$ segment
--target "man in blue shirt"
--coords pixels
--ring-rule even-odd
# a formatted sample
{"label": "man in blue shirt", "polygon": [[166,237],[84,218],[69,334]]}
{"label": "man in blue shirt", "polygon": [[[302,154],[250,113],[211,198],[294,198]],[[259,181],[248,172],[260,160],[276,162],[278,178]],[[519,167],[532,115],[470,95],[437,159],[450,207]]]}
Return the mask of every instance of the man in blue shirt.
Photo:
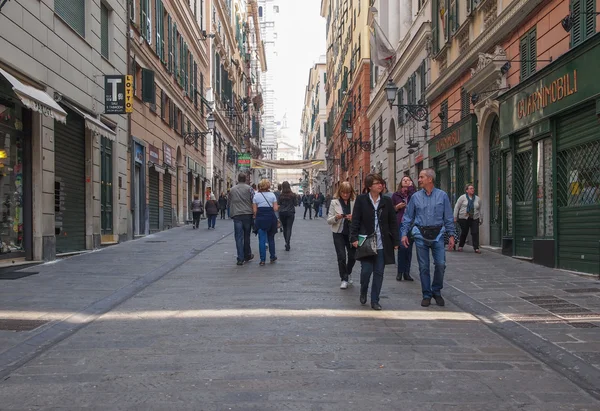
{"label": "man in blue shirt", "polygon": [[[409,232],[413,234],[416,246],[423,298],[421,306],[425,307],[430,306],[432,296],[439,306],[444,306],[445,302],[441,295],[445,266],[444,233],[450,234],[449,249],[453,249],[455,228],[453,218],[453,213],[448,196],[445,192],[434,187],[436,175],[434,169],[428,168],[420,172],[418,179],[419,185],[422,189],[414,194],[409,202],[404,215],[401,228],[402,242],[405,247],[409,246]],[[429,255],[430,249],[434,262],[433,284],[430,277],[430,259]]]}

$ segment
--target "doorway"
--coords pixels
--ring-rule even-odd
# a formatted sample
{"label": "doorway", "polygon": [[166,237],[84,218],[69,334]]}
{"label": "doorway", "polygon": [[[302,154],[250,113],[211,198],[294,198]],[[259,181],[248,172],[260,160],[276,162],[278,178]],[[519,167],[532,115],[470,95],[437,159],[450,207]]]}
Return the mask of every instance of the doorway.
{"label": "doorway", "polygon": [[490,182],[489,193],[490,215],[489,221],[490,227],[490,245],[496,247],[500,247],[502,242],[502,222],[503,218],[502,205],[502,158],[498,116],[496,116],[492,123],[490,134],[489,164],[490,170]]}

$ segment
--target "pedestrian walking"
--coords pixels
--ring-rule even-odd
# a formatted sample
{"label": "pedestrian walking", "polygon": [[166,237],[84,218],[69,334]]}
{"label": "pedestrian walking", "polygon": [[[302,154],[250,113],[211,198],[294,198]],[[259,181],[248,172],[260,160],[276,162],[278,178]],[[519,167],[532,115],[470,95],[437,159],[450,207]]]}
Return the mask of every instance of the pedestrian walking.
{"label": "pedestrian walking", "polygon": [[321,208],[321,202],[320,193],[317,193],[314,195],[313,206],[315,218],[315,219],[319,217],[319,212]]}
{"label": "pedestrian walking", "polygon": [[367,294],[372,275],[373,277],[371,288],[371,307],[376,310],[382,310],[379,300],[383,281],[385,264],[395,264],[394,250],[399,246],[398,230],[394,208],[391,198],[382,196],[383,180],[379,174],[368,174],[365,179],[365,186],[368,192],[357,197],[352,215],[352,222],[350,230],[350,241],[356,249],[359,245],[359,235],[363,239],[374,234],[376,241],[376,255],[361,258],[361,279],[360,302],[364,305],[367,301]]}
{"label": "pedestrian walking", "polygon": [[481,206],[482,201],[475,193],[475,189],[473,185],[469,184],[465,188],[465,193],[458,198],[454,208],[454,221],[459,223],[461,231],[458,248],[458,252],[462,252],[466,240],[470,230],[471,233],[472,241],[472,245],[475,253],[481,253],[479,247],[479,227],[483,221]]}
{"label": "pedestrian walking", "polygon": [[193,229],[198,229],[200,220],[202,215],[204,211],[202,202],[199,198],[199,197],[198,193],[194,195],[194,199],[192,202],[192,211],[193,221],[192,225]]}
{"label": "pedestrian walking", "polygon": [[313,201],[312,196],[310,193],[306,193],[304,196],[302,201],[304,206],[304,219],[306,219],[306,214],[308,210],[309,213],[309,219],[312,219],[312,207]]}
{"label": "pedestrian walking", "polygon": [[225,217],[227,206],[227,199],[224,193],[221,193],[218,200],[218,203],[220,215],[220,219],[225,219]]}
{"label": "pedestrian walking", "polygon": [[331,204],[332,198],[331,194],[328,193],[325,199],[326,215],[329,215],[329,212]]}
{"label": "pedestrian walking", "polygon": [[226,199],[227,197],[227,218],[231,218],[230,213],[230,206],[229,202],[230,196],[230,190],[227,190]]}
{"label": "pedestrian walking", "polygon": [[[396,213],[398,227],[401,228],[402,221],[406,208],[409,203],[412,196],[415,192],[414,182],[412,180],[409,176],[404,176],[397,188],[396,192],[392,194],[392,201],[393,201]],[[396,280],[399,281],[403,280],[410,281],[414,281],[410,275],[410,271],[412,260],[413,247],[414,241],[409,237],[409,246],[405,247],[402,243],[398,249],[397,262],[397,273]]]}
{"label": "pedestrian walking", "polygon": [[290,183],[285,180],[282,184],[281,194],[278,199],[279,209],[279,218],[281,222],[285,244],[285,250],[289,252],[291,248],[290,243],[293,225],[295,218],[296,195],[292,192]]}
{"label": "pedestrian walking", "polygon": [[208,223],[208,229],[215,229],[215,225],[217,216],[219,211],[219,206],[214,194],[210,194],[210,199],[206,202],[205,207]]}
{"label": "pedestrian walking", "polygon": [[330,205],[329,212],[327,215],[327,222],[331,227],[333,235],[333,241],[337,257],[339,274],[341,281],[340,289],[347,289],[350,282],[352,270],[355,264],[355,256],[356,248],[352,247],[350,241],[350,228],[356,195],[354,190],[350,183],[344,181],[339,187]]}
{"label": "pedestrian walking", "polygon": [[275,214],[279,209],[276,199],[275,194],[269,191],[270,187],[270,180],[263,179],[258,185],[258,190],[253,199],[253,210],[255,221],[255,225],[258,230],[260,261],[261,266],[265,266],[266,256],[266,244],[267,240],[270,254],[270,262],[274,263],[277,259],[275,248],[275,235],[277,231],[277,218]]}
{"label": "pedestrian walking", "polygon": [[247,262],[252,260],[254,256],[251,252],[250,236],[252,229],[253,209],[252,205],[253,193],[253,189],[246,183],[247,177],[243,172],[238,175],[238,184],[230,190],[229,201],[230,212],[234,223],[234,235],[236,244],[237,258],[237,265],[240,266]]}
{"label": "pedestrian walking", "polygon": [[[412,196],[404,214],[401,231],[403,246],[408,247],[410,242],[408,235],[411,231],[415,241],[420,274],[421,285],[423,298],[420,306],[427,307],[431,304],[431,298],[435,299],[437,305],[444,306],[445,302],[441,294],[446,264],[443,237],[446,232],[450,234],[449,241],[449,249],[454,248],[454,236],[455,228],[453,218],[453,214],[448,195],[443,191],[434,187],[436,175],[434,169],[428,168],[420,172],[418,180],[421,189]],[[430,271],[430,251],[433,258],[434,266],[433,282],[431,282]]]}

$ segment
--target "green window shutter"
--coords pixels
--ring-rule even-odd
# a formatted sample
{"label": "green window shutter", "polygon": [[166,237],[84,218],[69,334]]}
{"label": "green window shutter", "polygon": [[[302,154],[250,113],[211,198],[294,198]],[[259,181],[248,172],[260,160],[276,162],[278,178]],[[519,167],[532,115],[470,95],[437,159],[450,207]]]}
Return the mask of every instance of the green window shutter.
{"label": "green window shutter", "polygon": [[109,11],[107,7],[103,4],[101,4],[101,55],[108,59],[109,57],[109,41],[108,37],[109,33]]}
{"label": "green window shutter", "polygon": [[177,26],[175,22],[173,22],[173,37],[172,44],[173,64],[173,72],[175,76],[176,80],[177,78],[178,65],[177,60]]}
{"label": "green window shutter", "polygon": [[528,60],[529,76],[533,75],[536,71],[537,61],[537,38],[536,29],[535,27],[529,32],[528,39],[528,43],[529,49],[528,53],[529,55]]}
{"label": "green window shutter", "polygon": [[571,16],[572,20],[571,37],[571,47],[574,47],[578,45],[584,40],[582,30],[582,14],[581,0],[571,0]]}
{"label": "green window shutter", "polygon": [[469,93],[463,88],[461,91],[461,118],[463,118],[467,117],[470,113],[470,100]]}
{"label": "green window shutter", "polygon": [[148,69],[142,68],[142,101],[148,103],[155,104],[155,100],[156,94],[154,78],[154,71]]}
{"label": "green window shutter", "polygon": [[528,39],[527,34],[520,39],[520,52],[521,68],[520,72],[521,82],[527,78],[528,68],[528,62],[526,61],[528,56]]}
{"label": "green window shutter", "polygon": [[161,42],[160,33],[160,0],[155,0],[155,29],[156,37],[155,42],[156,42],[155,46],[155,50],[157,55],[160,56],[160,46]]}
{"label": "green window shutter", "polygon": [[204,98],[204,79],[203,74],[204,73],[200,72],[200,99],[201,97],[200,104],[200,111],[202,116],[204,116],[204,103],[202,99]]}
{"label": "green window shutter", "polygon": [[596,0],[582,0],[585,1],[585,6],[584,13],[581,17],[583,18],[584,22],[584,28],[582,31],[584,35],[584,40],[588,39],[596,33]]}
{"label": "green window shutter", "polygon": [[55,9],[55,13],[80,35],[85,38],[85,0],[55,0],[54,3]]}
{"label": "green window shutter", "polygon": [[402,87],[401,86],[398,90],[397,94],[398,102],[398,121],[399,125],[403,125],[405,122],[404,109],[399,105],[403,105],[404,97],[404,91]]}
{"label": "green window shutter", "polygon": [[169,14],[167,17],[167,25],[168,47],[168,51],[167,49],[168,57],[167,72],[171,74],[173,61],[172,48],[172,26],[171,17]]}
{"label": "green window shutter", "polygon": [[160,115],[162,120],[165,120],[166,108],[166,94],[163,92],[165,91],[161,89],[161,106]]}
{"label": "green window shutter", "polygon": [[441,127],[442,131],[446,130],[448,127],[448,100],[444,100],[441,104],[441,109],[442,117]]}

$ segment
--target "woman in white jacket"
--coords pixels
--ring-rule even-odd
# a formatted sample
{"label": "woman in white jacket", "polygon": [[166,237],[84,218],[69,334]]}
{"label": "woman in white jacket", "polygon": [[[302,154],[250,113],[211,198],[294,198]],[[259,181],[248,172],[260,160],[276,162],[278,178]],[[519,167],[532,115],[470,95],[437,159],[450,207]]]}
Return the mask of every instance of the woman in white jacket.
{"label": "woman in white jacket", "polygon": [[356,249],[352,247],[349,240],[350,228],[355,197],[356,197],[353,187],[347,182],[340,183],[340,185],[330,205],[327,221],[331,227],[333,234],[333,239],[338,261],[339,274],[341,279],[340,289],[347,289],[349,282],[352,282],[350,278],[355,262],[355,255]]}
{"label": "woman in white jacket", "polygon": [[480,253],[479,244],[479,227],[483,221],[483,216],[481,210],[481,199],[475,195],[475,186],[468,184],[465,189],[466,193],[459,197],[454,208],[454,221],[459,223],[461,230],[458,251],[462,251],[470,229],[472,238],[472,245],[475,253]]}

